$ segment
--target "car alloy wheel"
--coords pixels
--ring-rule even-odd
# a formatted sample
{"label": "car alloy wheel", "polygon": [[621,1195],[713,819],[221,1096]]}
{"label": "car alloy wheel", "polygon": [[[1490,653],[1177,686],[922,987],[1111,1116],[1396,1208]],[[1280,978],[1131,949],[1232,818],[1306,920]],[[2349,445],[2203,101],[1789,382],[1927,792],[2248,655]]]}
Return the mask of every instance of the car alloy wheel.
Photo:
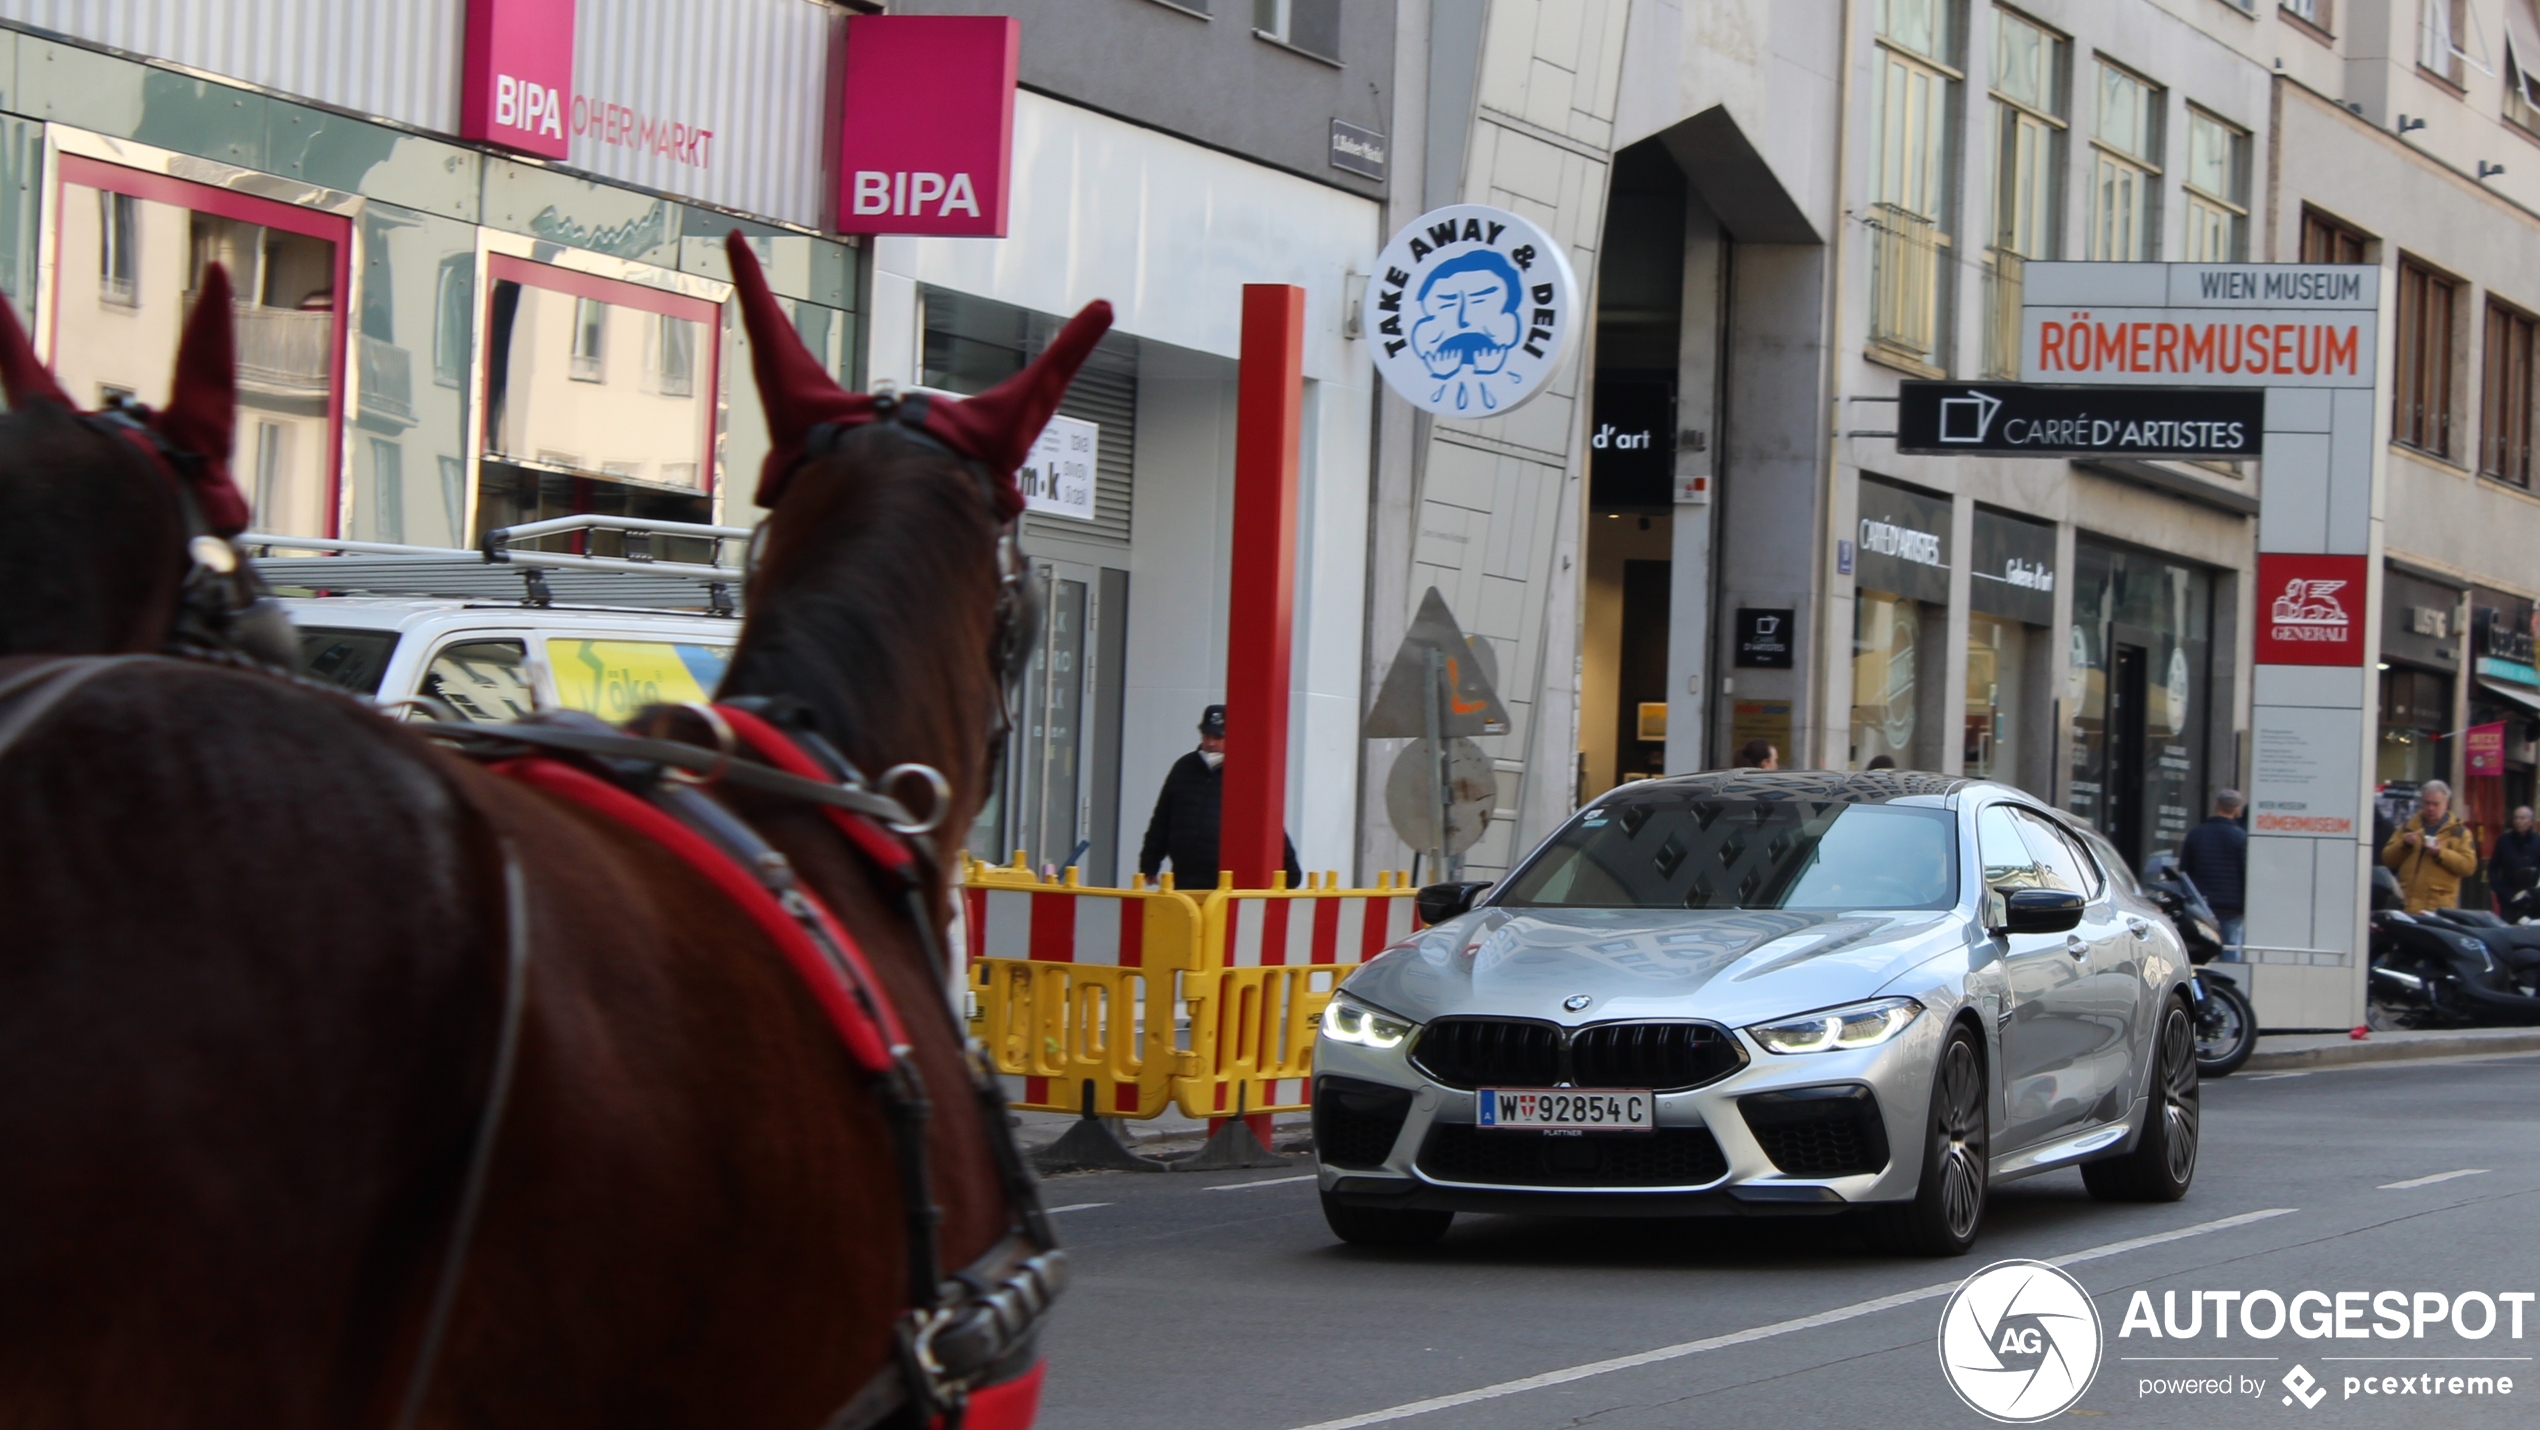
{"label": "car alloy wheel", "polygon": [[1935,1096],[1942,1106],[1937,1133],[1943,1140],[1940,1163],[1942,1209],[1949,1234],[1955,1239],[1972,1239],[1983,1214],[1987,1177],[1986,1164],[1987,1141],[1983,1074],[1971,1041],[1954,1040],[1946,1052]]}
{"label": "car alloy wheel", "polygon": [[2193,1020],[2183,1000],[2174,998],[2165,1005],[2152,1049],[2154,1060],[2151,1100],[2133,1148],[2109,1159],[2084,1164],[2081,1169],[2087,1190],[2101,1200],[2160,1202],[2181,1200],[2194,1179],[2201,1135],[2201,1096]]}

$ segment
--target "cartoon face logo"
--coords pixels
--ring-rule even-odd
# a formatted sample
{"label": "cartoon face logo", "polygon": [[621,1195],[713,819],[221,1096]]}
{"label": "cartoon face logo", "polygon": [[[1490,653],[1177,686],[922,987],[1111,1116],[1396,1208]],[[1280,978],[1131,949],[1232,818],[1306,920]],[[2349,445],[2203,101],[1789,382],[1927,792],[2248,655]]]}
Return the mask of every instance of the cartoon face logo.
{"label": "cartoon face logo", "polygon": [[1421,315],[1409,331],[1414,350],[1432,377],[1449,379],[1468,374],[1486,376],[1500,372],[1523,332],[1518,312],[1523,284],[1516,267],[1495,251],[1483,250],[1462,255],[1438,265],[1428,274],[1414,299]]}

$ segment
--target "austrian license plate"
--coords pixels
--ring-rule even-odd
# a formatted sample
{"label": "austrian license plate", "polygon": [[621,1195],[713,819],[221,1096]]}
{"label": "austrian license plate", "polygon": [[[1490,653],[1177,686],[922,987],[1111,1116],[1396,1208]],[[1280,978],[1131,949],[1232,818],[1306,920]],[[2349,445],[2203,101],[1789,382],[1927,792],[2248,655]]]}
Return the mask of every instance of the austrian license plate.
{"label": "austrian license plate", "polygon": [[1647,1132],[1654,1130],[1652,1093],[1648,1090],[1621,1089],[1482,1089],[1478,1092],[1477,1125],[1487,1129],[1563,1131],[1591,1130]]}

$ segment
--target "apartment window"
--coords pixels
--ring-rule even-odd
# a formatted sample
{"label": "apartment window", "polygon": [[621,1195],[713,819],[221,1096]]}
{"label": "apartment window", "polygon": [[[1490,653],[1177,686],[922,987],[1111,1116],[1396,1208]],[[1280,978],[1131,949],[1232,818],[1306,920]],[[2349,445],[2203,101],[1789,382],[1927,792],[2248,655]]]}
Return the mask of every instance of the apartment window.
{"label": "apartment window", "polygon": [[2419,14],[2417,64],[2423,69],[2457,88],[2464,85],[2463,59],[2460,38],[2468,27],[2467,0],[2419,0]]}
{"label": "apartment window", "polygon": [[1943,367],[1941,317],[1948,309],[1950,226],[1947,204],[1952,131],[1958,106],[1953,0],[1880,0],[1879,43],[1874,53],[1872,205],[1868,223],[1873,232],[1873,344],[1891,354],[1928,367]]}
{"label": "apartment window", "polygon": [[2060,252],[2061,179],[2068,122],[2068,40],[2012,11],[1997,11],[1992,93],[1995,115],[1994,239],[1985,257],[1985,377],[2015,381],[2018,375],[2022,273],[2026,260],[2055,258]]}
{"label": "apartment window", "polygon": [[2306,23],[2324,33],[2330,32],[2333,12],[2331,0],[2278,0],[2282,12]]}
{"label": "apartment window", "polygon": [[128,307],[138,305],[137,282],[140,236],[140,202],[134,196],[102,189],[97,192],[100,202],[100,294],[103,301]]}
{"label": "apartment window", "polygon": [[2459,287],[2456,281],[2405,258],[2399,264],[2393,433],[2395,441],[2443,458],[2452,454],[2453,412],[2452,355]]}
{"label": "apartment window", "polygon": [[572,380],[597,383],[605,381],[605,350],[609,304],[592,298],[576,298],[574,302],[569,376]]}
{"label": "apartment window", "polygon": [[2365,235],[2306,206],[2302,215],[2299,261],[2306,263],[2329,263],[2354,264],[2367,262],[2367,239]]}
{"label": "apartment window", "polygon": [[2485,476],[2528,489],[2532,478],[2532,433],[2534,405],[2533,369],[2535,334],[2540,324],[2528,314],[2491,302],[2487,309],[2481,418],[2480,469]]}
{"label": "apartment window", "polygon": [[667,396],[691,396],[694,391],[696,360],[697,325],[684,318],[661,314],[655,315],[654,354],[658,391]]}
{"label": "apartment window", "polygon": [[2250,148],[2248,132],[2192,107],[2188,111],[2187,171],[2184,178],[2187,201],[2186,261],[2193,262],[2234,262],[2246,259]]}
{"label": "apartment window", "polygon": [[1340,60],[1339,32],[1341,8],[1340,0],[1254,0],[1254,28],[1259,36],[1337,64]]}
{"label": "apartment window", "polygon": [[2157,258],[2160,129],[2165,90],[2103,60],[2097,65],[2096,130],[2093,140],[2089,259],[2101,261],[2148,261]]}
{"label": "apartment window", "polygon": [[[2535,77],[2530,68],[2531,63],[2540,63],[2540,54],[2525,54],[2524,47],[2515,43],[2510,25],[2505,53],[2503,117],[2509,122],[2529,132],[2540,133],[2540,77]],[[2526,4],[2529,0],[2508,0],[2508,4]]]}

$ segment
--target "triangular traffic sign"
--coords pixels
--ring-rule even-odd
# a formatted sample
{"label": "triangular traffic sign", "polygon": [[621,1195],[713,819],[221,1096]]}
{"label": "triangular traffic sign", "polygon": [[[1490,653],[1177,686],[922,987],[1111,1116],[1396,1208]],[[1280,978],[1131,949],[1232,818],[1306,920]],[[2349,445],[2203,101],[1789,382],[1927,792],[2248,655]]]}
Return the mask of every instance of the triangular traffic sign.
{"label": "triangular traffic sign", "polygon": [[1441,735],[1449,737],[1505,734],[1510,728],[1509,717],[1471,647],[1436,587],[1429,588],[1390,666],[1362,731],[1366,738],[1418,738],[1427,735],[1425,703],[1428,653],[1435,650],[1442,658],[1444,695],[1441,705]]}

